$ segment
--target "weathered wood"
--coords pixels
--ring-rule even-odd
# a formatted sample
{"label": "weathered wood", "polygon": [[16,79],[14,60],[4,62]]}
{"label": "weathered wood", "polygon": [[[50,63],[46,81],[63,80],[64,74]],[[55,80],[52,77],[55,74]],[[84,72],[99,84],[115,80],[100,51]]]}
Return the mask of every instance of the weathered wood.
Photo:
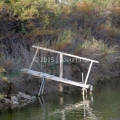
{"label": "weathered wood", "polygon": [[89,88],[90,85],[85,85],[85,84],[81,82],[77,82],[63,78],[62,78],[52,75],[45,73],[40,72],[28,69],[22,69],[21,72],[31,74],[29,75],[33,75],[37,77],[45,77],[46,79],[53,80],[59,82],[65,83],[77,86],[87,88]]}
{"label": "weathered wood", "polygon": [[35,54],[31,63],[29,69],[31,69],[36,57],[39,49],[37,47]]}
{"label": "weathered wood", "polygon": [[87,74],[85,81],[85,85],[87,83],[90,72],[92,67],[93,61],[91,61]]}
{"label": "weathered wood", "polygon": [[[74,55],[62,52],[61,52],[54,50],[50,49],[37,46],[34,45],[31,47],[36,48],[36,51],[32,61],[30,65],[29,69],[22,69],[21,71],[25,73],[26,73],[39,77],[46,77],[44,78],[60,82],[59,85],[59,91],[62,92],[63,92],[63,88],[62,83],[65,83],[73,85],[82,87],[83,89],[83,95],[84,93],[85,88],[89,88],[90,85],[87,85],[88,78],[90,73],[93,62],[95,63],[99,63],[99,61],[94,60],[82,57],[81,57]],[[59,77],[45,73],[40,72],[36,71],[30,70],[31,69],[34,62],[39,49],[55,53],[60,54],[60,64]],[[82,82],[77,82],[70,80],[69,80],[65,78],[63,78],[63,56],[67,56],[72,57],[83,60],[90,62],[90,63],[87,74],[85,80],[84,82],[84,80],[83,71],[82,74]],[[44,87],[43,88],[44,90]],[[43,93],[43,90],[42,91]]]}
{"label": "weathered wood", "polygon": [[43,94],[44,87],[45,83],[45,79],[47,78],[43,77],[40,88],[38,95],[39,96]]}
{"label": "weathered wood", "polygon": [[[60,70],[59,77],[62,78],[63,78],[63,54],[61,52],[60,57]],[[59,92],[63,92],[63,87],[62,83],[59,83]]]}
{"label": "weathered wood", "polygon": [[50,49],[37,46],[34,45],[31,47],[35,48],[47,51],[55,53],[62,54],[66,56],[74,57],[80,59],[88,61],[93,61],[91,62],[99,63],[99,61],[94,60],[82,57],[70,54],[62,52],[61,52],[54,50]]}

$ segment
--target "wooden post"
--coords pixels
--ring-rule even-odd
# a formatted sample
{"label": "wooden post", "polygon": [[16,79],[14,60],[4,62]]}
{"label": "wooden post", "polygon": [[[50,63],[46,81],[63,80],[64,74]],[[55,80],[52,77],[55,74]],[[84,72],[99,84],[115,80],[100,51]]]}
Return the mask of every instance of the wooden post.
{"label": "wooden post", "polygon": [[[88,80],[89,75],[92,67],[93,61],[91,61],[89,67],[85,81],[84,85],[86,85],[86,84]],[[83,93],[82,93],[84,96],[85,87],[83,87],[82,91],[83,89]]]}
{"label": "wooden post", "polygon": [[60,97],[60,105],[63,105],[63,97]]}
{"label": "wooden post", "polygon": [[90,64],[87,74],[85,81],[85,86],[87,82],[88,80],[88,79],[91,69],[93,62],[92,60],[90,63]]}
{"label": "wooden post", "polygon": [[[62,79],[63,75],[63,55],[64,54],[60,53],[60,66],[59,77],[61,77]],[[63,87],[62,83],[59,83],[59,92],[63,92]]]}
{"label": "wooden post", "polygon": [[44,77],[43,76],[40,88],[38,95],[39,96],[43,94],[44,87],[46,78]]}
{"label": "wooden post", "polygon": [[31,69],[34,62],[39,49],[37,48],[32,61],[30,65],[29,69]]}
{"label": "wooden post", "polygon": [[82,71],[82,83],[84,83],[84,75]]}

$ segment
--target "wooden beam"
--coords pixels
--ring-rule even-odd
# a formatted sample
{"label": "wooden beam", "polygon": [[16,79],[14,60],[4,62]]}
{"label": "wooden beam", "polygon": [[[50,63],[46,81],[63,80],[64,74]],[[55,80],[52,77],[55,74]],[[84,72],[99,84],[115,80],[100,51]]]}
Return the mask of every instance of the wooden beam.
{"label": "wooden beam", "polygon": [[31,69],[36,57],[39,49],[37,47],[35,54],[31,63],[29,69]]}
{"label": "wooden beam", "polygon": [[99,61],[94,60],[82,57],[81,57],[74,55],[62,52],[61,52],[54,50],[50,49],[37,46],[34,45],[31,47],[35,48],[47,51],[55,53],[62,54],[66,56],[74,57],[80,59],[88,61],[93,61],[91,62],[99,63]]}
{"label": "wooden beam", "polygon": [[87,85],[86,85],[83,83],[70,80],[66,79],[67,78],[62,78],[52,75],[45,73],[40,72],[28,69],[21,69],[21,72],[31,74],[29,75],[33,75],[37,77],[45,77],[47,79],[55,81],[64,83],[76,86],[87,88],[91,87],[90,86],[89,84]]}
{"label": "wooden beam", "polygon": [[[60,71],[59,76],[61,78],[63,78],[63,55],[64,54],[60,53],[60,69],[59,73]],[[59,83],[59,92],[63,92],[63,87],[62,83]]]}

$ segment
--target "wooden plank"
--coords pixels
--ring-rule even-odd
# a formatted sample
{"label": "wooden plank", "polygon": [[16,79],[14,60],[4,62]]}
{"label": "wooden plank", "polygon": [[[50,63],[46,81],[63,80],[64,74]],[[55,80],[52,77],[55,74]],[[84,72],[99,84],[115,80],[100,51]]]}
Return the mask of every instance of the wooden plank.
{"label": "wooden plank", "polygon": [[63,54],[60,54],[60,66],[59,77],[63,78]]}
{"label": "wooden plank", "polygon": [[31,47],[35,48],[47,51],[55,53],[62,54],[66,56],[73,57],[84,60],[89,61],[96,62],[94,63],[99,63],[99,61],[94,60],[82,57],[81,57],[74,55],[62,52],[61,52],[54,50],[50,49],[37,46],[34,45]]}
{"label": "wooden plank", "polygon": [[85,81],[85,85],[87,83],[88,79],[92,66],[93,62],[91,61],[87,74]]}
{"label": "wooden plank", "polygon": [[39,49],[37,47],[35,54],[31,63],[29,69],[31,69],[36,57]]}
{"label": "wooden plank", "polygon": [[31,74],[29,75],[33,75],[37,77],[45,77],[46,79],[53,80],[55,81],[64,83],[77,86],[87,88],[89,88],[90,85],[85,85],[84,83],[78,82],[77,82],[63,78],[62,78],[52,75],[45,73],[32,70],[28,69],[21,69],[21,72]]}
{"label": "wooden plank", "polygon": [[[63,78],[63,54],[60,54],[60,66],[59,70],[60,68],[59,73],[59,77],[62,78]],[[62,92],[63,92],[63,86],[61,82],[59,84],[59,91]]]}

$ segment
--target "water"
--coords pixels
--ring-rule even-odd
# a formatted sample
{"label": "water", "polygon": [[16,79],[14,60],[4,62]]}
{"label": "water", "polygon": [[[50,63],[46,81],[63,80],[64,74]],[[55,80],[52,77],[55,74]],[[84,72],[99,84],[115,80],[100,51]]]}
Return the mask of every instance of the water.
{"label": "water", "polygon": [[1,113],[0,114],[0,120],[120,120],[120,93],[119,95],[120,88],[119,84],[113,84],[111,85],[101,86],[94,89],[94,91],[93,96],[88,95],[87,98],[83,98],[80,94],[76,93],[77,94],[71,93],[67,95],[59,96],[61,95],[50,95],[44,96],[37,100],[36,101],[36,102],[30,105],[22,107],[11,109],[5,111]]}

